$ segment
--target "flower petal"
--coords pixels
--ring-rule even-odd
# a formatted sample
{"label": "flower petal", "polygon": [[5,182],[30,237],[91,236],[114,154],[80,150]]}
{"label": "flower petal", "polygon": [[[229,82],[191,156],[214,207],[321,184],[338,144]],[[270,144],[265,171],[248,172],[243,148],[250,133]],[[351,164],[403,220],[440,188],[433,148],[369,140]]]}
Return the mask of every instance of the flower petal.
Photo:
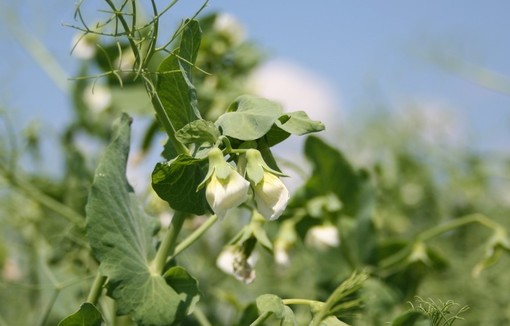
{"label": "flower petal", "polygon": [[255,193],[255,199],[258,211],[268,220],[275,220],[282,214],[286,207],[289,199],[289,192],[281,180],[276,176],[265,171],[263,180],[254,187]]}
{"label": "flower petal", "polygon": [[245,202],[248,196],[249,182],[246,180],[232,168],[229,176],[223,180],[218,178],[214,172],[206,188],[206,197],[209,204],[213,210],[220,218],[224,217],[228,209],[236,207]]}

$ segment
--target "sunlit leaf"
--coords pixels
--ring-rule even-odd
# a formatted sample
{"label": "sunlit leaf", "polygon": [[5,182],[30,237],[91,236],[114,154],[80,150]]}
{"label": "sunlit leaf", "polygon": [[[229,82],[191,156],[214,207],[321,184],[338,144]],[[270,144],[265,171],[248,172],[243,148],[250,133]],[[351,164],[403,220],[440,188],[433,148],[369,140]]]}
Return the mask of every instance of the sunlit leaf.
{"label": "sunlit leaf", "polygon": [[269,131],[275,122],[283,113],[281,106],[276,103],[263,98],[253,96],[243,95],[238,98],[230,107],[229,111],[218,118],[215,124],[221,128],[224,135],[241,140],[254,140],[262,137]]}
{"label": "sunlit leaf", "polygon": [[100,273],[108,278],[107,293],[117,301],[117,313],[121,315],[128,314],[140,325],[172,325],[177,322],[176,315],[181,306],[185,303],[184,295],[180,295],[171,287],[167,285],[164,278],[151,270],[151,260],[156,255],[152,236],[155,229],[154,220],[144,212],[125,176],[130,142],[130,129],[131,119],[124,114],[116,123],[113,140],[106,150],[98,165],[86,208],[87,218],[87,236],[94,255],[100,263]]}

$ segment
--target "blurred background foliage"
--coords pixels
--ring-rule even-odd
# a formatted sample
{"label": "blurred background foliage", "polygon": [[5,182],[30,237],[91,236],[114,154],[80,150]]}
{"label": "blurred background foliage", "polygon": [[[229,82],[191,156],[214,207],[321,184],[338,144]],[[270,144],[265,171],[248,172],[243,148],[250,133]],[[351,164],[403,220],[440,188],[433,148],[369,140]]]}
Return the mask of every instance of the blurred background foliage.
{"label": "blurred background foliage", "polygon": [[[311,136],[304,143],[305,168],[300,173],[304,176],[284,216],[276,222],[264,224],[274,251],[256,245],[256,280],[251,284],[245,284],[226,274],[216,264],[217,258],[228,243],[248,221],[242,210],[234,211],[176,260],[199,280],[202,295],[199,306],[213,325],[247,325],[256,319],[255,297],[271,292],[283,298],[302,298],[325,301],[333,290],[355,270],[367,270],[371,275],[357,295],[364,303],[342,312],[341,320],[354,325],[383,325],[410,309],[417,296],[445,301],[450,300],[470,307],[458,325],[504,325],[510,321],[510,278],[506,275],[510,265],[509,255],[498,256],[501,251],[510,251],[507,233],[498,238],[494,230],[479,223],[470,223],[422,242],[415,240],[426,230],[475,214],[488,217],[506,230],[510,230],[510,156],[481,153],[450,138],[442,117],[432,119],[417,108],[396,112],[388,108],[388,103],[376,102],[369,104],[374,112],[335,131],[335,138],[327,141]],[[75,118],[60,134],[54,150],[64,153],[60,176],[50,176],[43,169],[26,171],[21,167],[26,160],[36,167],[47,153],[39,147],[43,132],[35,122],[20,135],[12,130],[7,108],[2,110],[0,202],[0,325],[53,325],[74,311],[86,297],[97,268],[84,235],[84,209],[95,166],[102,150],[109,141],[112,120],[124,110],[141,122],[130,160],[131,178],[148,211],[166,225],[172,212],[150,189],[150,170],[161,150],[163,134],[155,122],[150,104],[141,83],[134,81],[131,73],[107,73],[118,68],[129,67],[131,57],[127,45],[99,37],[88,42],[101,44],[91,56],[82,59],[73,87],[70,107]],[[215,120],[238,95],[253,92],[248,82],[249,76],[265,59],[264,52],[237,33],[236,25],[224,25],[225,16],[213,14],[200,18],[204,33],[193,81],[197,88],[199,103],[204,118]],[[186,221],[183,238],[204,221],[200,216]],[[297,320],[309,320],[309,310],[296,305]],[[104,318],[121,326],[129,321],[106,314]],[[111,311],[112,301],[103,298],[100,305],[104,312]],[[303,157],[277,157],[283,162],[300,161]],[[198,321],[191,315],[184,325],[199,325]],[[161,58],[154,58],[151,64],[155,70]],[[104,78],[80,78],[105,73]],[[313,119],[313,107],[308,113]]]}

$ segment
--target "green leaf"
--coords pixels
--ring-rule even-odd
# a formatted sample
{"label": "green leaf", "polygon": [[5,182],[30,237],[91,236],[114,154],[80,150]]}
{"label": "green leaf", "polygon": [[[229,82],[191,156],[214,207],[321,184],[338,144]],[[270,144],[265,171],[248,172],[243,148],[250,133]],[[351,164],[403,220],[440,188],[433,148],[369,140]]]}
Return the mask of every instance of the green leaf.
{"label": "green leaf", "polygon": [[71,315],[62,320],[57,326],[101,326],[103,322],[103,319],[101,314],[93,304],[85,302],[81,305],[79,310]]}
{"label": "green leaf", "polygon": [[283,113],[281,106],[276,103],[263,98],[248,95],[244,95],[237,98],[235,102],[231,104],[229,111],[220,116],[216,121],[216,125],[221,128],[224,135],[241,140],[254,140],[263,137],[271,128],[275,122]]}
{"label": "green leaf", "polygon": [[368,174],[365,170],[358,170],[354,168],[341,152],[327,144],[317,137],[309,136],[305,142],[305,155],[312,165],[312,174],[301,191],[293,199],[289,207],[301,206],[312,198],[334,194],[342,204],[340,213],[356,218],[356,230],[351,239],[345,239],[351,258],[356,259],[358,263],[371,263],[375,258],[376,236],[372,220],[372,214],[375,202],[375,191]]}
{"label": "green leaf", "polygon": [[303,111],[297,111],[286,114],[282,116],[276,121],[276,125],[280,128],[287,132],[291,134],[300,135],[304,135],[309,133],[322,131],[326,128],[323,123],[319,121],[314,121],[309,118],[307,114]]}
{"label": "green leaf", "polygon": [[175,159],[169,162],[157,164],[152,174],[152,184],[153,188],[160,198],[168,202],[172,209],[198,215],[206,214],[209,210],[205,195],[205,189],[203,188],[197,191],[197,187],[204,179],[206,175],[206,162],[182,154]]}
{"label": "green leaf", "polygon": [[260,315],[266,312],[270,312],[274,314],[276,318],[280,319],[284,317],[285,311],[285,306],[283,303],[281,298],[275,295],[271,294],[266,294],[259,296],[256,300],[256,304]]}
{"label": "green leaf", "polygon": [[97,167],[86,208],[86,233],[94,255],[100,263],[100,273],[108,278],[107,294],[117,300],[118,315],[128,314],[140,325],[172,325],[178,322],[176,315],[181,306],[185,303],[183,296],[167,285],[163,277],[150,269],[151,261],[155,255],[152,236],[155,229],[154,219],[145,214],[125,176],[127,159],[129,151],[131,117],[124,115],[115,123],[113,141],[107,148]]}
{"label": "green leaf", "polygon": [[[191,80],[191,70],[192,66],[195,62],[201,40],[201,32],[198,21],[193,20],[185,21],[185,26],[183,30],[180,45],[175,51],[160,64],[158,71],[157,94],[163,106],[165,113],[172,123],[174,130],[179,130],[189,123],[195,120],[200,119],[200,115],[198,107],[196,90]],[[166,119],[160,116],[159,119]]]}
{"label": "green leaf", "polygon": [[428,317],[423,313],[419,311],[410,311],[401,315],[393,321],[391,325],[394,326],[427,326],[432,325],[432,324]]}
{"label": "green leaf", "polygon": [[182,293],[186,295],[186,299],[184,307],[187,309],[182,309],[177,313],[183,317],[192,313],[196,305],[200,298],[200,292],[198,286],[198,281],[194,278],[183,268],[179,266],[174,266],[165,272],[163,276],[165,279],[168,285],[172,287],[176,292],[180,294]]}
{"label": "green leaf", "polygon": [[296,326],[298,325],[294,313],[290,307],[286,306],[284,306],[284,310],[283,317],[281,321],[280,326]]}
{"label": "green leaf", "polygon": [[185,145],[193,144],[195,148],[192,148],[194,155],[192,156],[201,158],[206,157],[209,149],[214,146],[218,139],[220,135],[219,131],[213,122],[205,120],[195,120],[177,131],[175,135],[178,140]]}

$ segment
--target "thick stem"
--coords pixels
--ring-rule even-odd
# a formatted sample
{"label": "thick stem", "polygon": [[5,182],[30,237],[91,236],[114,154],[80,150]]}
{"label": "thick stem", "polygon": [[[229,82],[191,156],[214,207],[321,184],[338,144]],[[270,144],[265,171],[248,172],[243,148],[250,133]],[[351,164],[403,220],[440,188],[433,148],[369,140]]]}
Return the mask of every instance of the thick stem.
{"label": "thick stem", "polygon": [[164,239],[160,246],[152,263],[152,267],[153,272],[158,274],[162,274],[165,265],[167,260],[168,256],[173,255],[178,235],[179,234],[187,214],[183,212],[176,211],[173,216],[170,229],[167,232]]}
{"label": "thick stem", "polygon": [[106,281],[107,277],[102,275],[98,272],[95,278],[92,286],[88,295],[86,303],[87,302],[88,302],[94,305],[96,305],[102,293],[103,287]]}

